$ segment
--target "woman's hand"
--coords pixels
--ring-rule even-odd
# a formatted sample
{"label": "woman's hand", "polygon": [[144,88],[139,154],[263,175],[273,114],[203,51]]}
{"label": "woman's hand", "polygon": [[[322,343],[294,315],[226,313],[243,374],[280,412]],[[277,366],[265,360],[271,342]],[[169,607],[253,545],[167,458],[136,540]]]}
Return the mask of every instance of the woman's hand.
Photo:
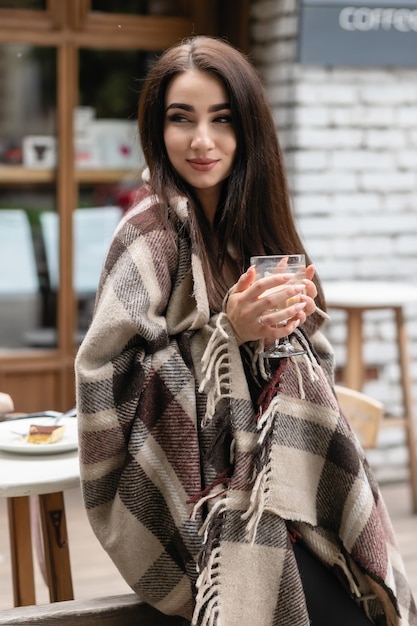
{"label": "woman's hand", "polygon": [[[249,341],[264,339],[266,347],[275,340],[291,334],[298,326],[303,324],[308,316],[316,310],[314,299],[318,293],[312,280],[315,270],[314,265],[306,267],[306,279],[302,280],[302,285],[286,284],[292,279],[291,275],[276,274],[255,281],[255,268],[251,267],[242,275],[229,294],[226,311],[239,345]],[[284,326],[280,326],[285,320],[289,320]]]}

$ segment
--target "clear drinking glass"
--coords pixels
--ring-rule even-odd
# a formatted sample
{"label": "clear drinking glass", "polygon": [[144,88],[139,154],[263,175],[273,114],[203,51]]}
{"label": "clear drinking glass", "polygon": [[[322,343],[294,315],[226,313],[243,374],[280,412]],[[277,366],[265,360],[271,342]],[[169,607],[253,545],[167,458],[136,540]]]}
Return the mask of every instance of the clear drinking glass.
{"label": "clear drinking glass", "polygon": [[[284,288],[289,284],[300,284],[305,277],[305,255],[301,254],[293,254],[289,255],[275,255],[253,256],[250,260],[250,264],[255,267],[257,280],[274,274],[291,274],[292,278],[281,286],[274,288],[272,291],[279,291]],[[300,355],[305,353],[304,349],[294,347],[289,340],[288,335],[280,339],[275,339],[275,345],[261,354],[266,358],[280,358]],[[285,305],[281,308],[286,308],[296,303],[300,300],[300,296],[296,295],[286,300]],[[289,320],[280,321],[280,326],[285,326]],[[259,297],[265,297],[271,290],[268,290]]]}

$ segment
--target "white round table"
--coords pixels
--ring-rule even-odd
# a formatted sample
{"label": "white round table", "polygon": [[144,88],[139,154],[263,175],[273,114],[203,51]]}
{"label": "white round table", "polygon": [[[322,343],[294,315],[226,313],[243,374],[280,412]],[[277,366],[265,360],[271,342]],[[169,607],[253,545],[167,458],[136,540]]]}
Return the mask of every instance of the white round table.
{"label": "white round table", "polygon": [[33,564],[31,509],[33,515],[38,513],[37,502],[31,496],[38,497],[45,565],[45,570],[51,602],[73,599],[73,592],[63,492],[67,489],[79,486],[79,467],[78,452],[75,451],[43,455],[29,455],[0,452],[0,496],[8,499],[8,510],[12,565],[14,601],[15,606],[31,605],[36,603]]}
{"label": "white round table", "polygon": [[394,282],[382,281],[365,281],[358,280],[354,281],[326,281],[323,286],[326,300],[329,307],[336,308],[360,308],[364,309],[401,307],[408,304],[417,302],[417,285],[407,284],[402,284]]}
{"label": "white round table", "polygon": [[[356,281],[332,281],[324,282],[323,289],[328,308],[343,310],[347,316],[347,343],[346,358],[343,377],[343,381],[346,386],[358,391],[362,389],[364,380],[363,343],[363,316],[366,311],[380,309],[391,309],[394,316],[398,350],[398,358],[401,375],[400,383],[402,392],[404,417],[394,421],[404,427],[406,432],[409,457],[410,480],[413,502],[413,509],[417,514],[417,458],[416,441],[411,384],[410,366],[408,354],[408,342],[403,310],[404,306],[417,303],[417,285],[384,281]],[[393,419],[381,422],[385,425],[393,424]]]}
{"label": "white round table", "polygon": [[15,497],[46,494],[56,491],[62,491],[79,485],[79,460],[77,451],[44,455],[20,455],[0,451],[0,497]]}

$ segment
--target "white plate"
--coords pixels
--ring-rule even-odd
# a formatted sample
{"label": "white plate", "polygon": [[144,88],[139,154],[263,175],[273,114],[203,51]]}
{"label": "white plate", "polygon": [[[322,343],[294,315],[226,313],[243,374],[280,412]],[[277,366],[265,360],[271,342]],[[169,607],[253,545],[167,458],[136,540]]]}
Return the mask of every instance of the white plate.
{"label": "white plate", "polygon": [[78,441],[77,422],[76,418],[61,418],[58,424],[66,426],[63,437],[60,441],[50,444],[36,444],[27,442],[26,438],[31,424],[42,425],[54,425],[54,419],[50,417],[38,417],[7,421],[0,423],[0,450],[8,452],[30,455],[39,455],[60,453],[75,450],[78,446]]}

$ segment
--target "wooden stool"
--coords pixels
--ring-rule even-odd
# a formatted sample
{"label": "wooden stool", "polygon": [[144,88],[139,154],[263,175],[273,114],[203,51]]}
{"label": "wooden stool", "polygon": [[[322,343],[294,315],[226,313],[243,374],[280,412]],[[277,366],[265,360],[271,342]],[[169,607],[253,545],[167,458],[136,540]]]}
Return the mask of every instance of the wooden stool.
{"label": "wooden stool", "polygon": [[382,423],[386,425],[399,425],[405,428],[409,460],[410,483],[412,491],[413,512],[417,513],[417,459],[415,425],[413,414],[413,407],[407,335],[404,321],[403,308],[406,304],[417,303],[417,287],[391,282],[367,281],[337,281],[324,283],[324,291],[328,308],[339,309],[345,311],[347,318],[347,345],[346,360],[343,375],[343,383],[350,388],[361,391],[364,383],[363,338],[363,315],[366,311],[381,309],[391,309],[394,314],[398,349],[398,356],[401,375],[401,385],[403,405],[403,417],[399,419],[391,418]]}
{"label": "wooden stool", "polygon": [[375,448],[377,445],[378,432],[383,415],[383,404],[380,402],[361,392],[339,385],[335,385],[335,390],[340,407],[345,417],[352,427],[358,438],[363,449]]}

